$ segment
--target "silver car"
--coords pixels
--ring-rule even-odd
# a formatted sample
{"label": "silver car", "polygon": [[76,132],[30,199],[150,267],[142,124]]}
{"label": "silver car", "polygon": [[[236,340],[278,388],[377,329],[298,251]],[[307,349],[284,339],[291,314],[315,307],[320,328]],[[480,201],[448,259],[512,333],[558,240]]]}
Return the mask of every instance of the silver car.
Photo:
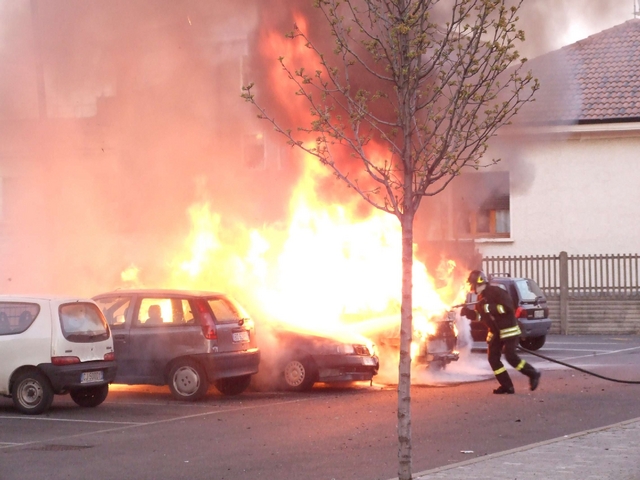
{"label": "silver car", "polygon": [[113,334],[118,369],[114,383],[168,385],[175,399],[193,401],[203,398],[211,383],[224,395],[235,395],[242,393],[249,385],[252,375],[258,372],[260,353],[256,343],[254,323],[238,303],[223,293],[174,290],[139,289],[135,290],[119,290],[98,295],[93,298],[104,314]]}

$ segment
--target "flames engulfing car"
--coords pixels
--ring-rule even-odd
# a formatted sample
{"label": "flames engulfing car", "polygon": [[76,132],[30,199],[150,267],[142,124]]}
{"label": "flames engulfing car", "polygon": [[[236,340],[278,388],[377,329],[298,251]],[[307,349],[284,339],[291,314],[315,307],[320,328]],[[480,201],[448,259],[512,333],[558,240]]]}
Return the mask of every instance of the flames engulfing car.
{"label": "flames engulfing car", "polygon": [[[444,368],[450,363],[459,359],[458,344],[458,332],[456,324],[456,313],[451,311],[446,311],[439,315],[427,317],[416,310],[414,316],[411,352],[412,361],[416,364],[434,368]],[[399,318],[393,317],[396,327],[392,331],[388,329],[378,332],[376,336],[381,349],[387,351],[391,350],[397,354],[400,348]],[[393,323],[388,319],[387,324]]]}
{"label": "flames engulfing car", "polygon": [[456,316],[455,312],[449,311],[439,317],[430,319],[428,326],[424,331],[419,331],[414,332],[414,339],[415,351],[412,352],[412,357],[416,363],[439,368],[443,368],[450,363],[459,359],[459,353],[457,349],[457,340],[458,334],[456,324]]}
{"label": "flames engulfing car", "polygon": [[315,334],[305,333],[284,328],[272,328],[261,326],[260,340],[262,353],[260,371],[254,378],[256,387],[275,387],[286,390],[303,391],[311,389],[316,382],[323,383],[369,381],[378,373],[379,361],[374,346],[356,342],[350,343]]}

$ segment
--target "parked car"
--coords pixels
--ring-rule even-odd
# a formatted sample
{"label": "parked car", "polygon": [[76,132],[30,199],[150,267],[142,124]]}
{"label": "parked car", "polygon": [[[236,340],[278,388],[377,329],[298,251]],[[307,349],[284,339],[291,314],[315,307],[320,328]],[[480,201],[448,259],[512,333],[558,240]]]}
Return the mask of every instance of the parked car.
{"label": "parked car", "polygon": [[2,295],[0,301],[0,394],[11,397],[15,408],[25,414],[41,414],[50,408],[55,394],[69,394],[76,404],[83,407],[97,407],[108,397],[109,383],[115,378],[116,368],[113,340],[107,323],[99,308],[92,300],[80,298],[58,298],[39,296],[12,296]]}
{"label": "parked car", "polygon": [[205,396],[211,383],[224,395],[238,395],[248,387],[252,375],[258,371],[260,352],[257,346],[254,324],[245,311],[235,300],[221,293],[174,290],[137,289],[133,290],[119,290],[98,295],[93,298],[102,310],[112,330],[118,368],[115,383],[136,384],[168,385],[173,396],[180,400],[195,401]]}
{"label": "parked car", "polygon": [[305,333],[282,327],[261,327],[262,359],[260,374],[256,377],[258,388],[273,388],[294,391],[308,391],[317,383],[325,383],[369,381],[377,374],[379,367],[379,360],[375,352],[375,347],[358,341],[351,342],[339,340],[316,334]]}
{"label": "parked car", "polygon": [[[549,317],[549,311],[547,299],[537,283],[529,278],[512,277],[507,274],[495,275],[489,276],[489,283],[504,289],[510,294],[514,305],[516,318],[522,332],[519,342],[522,347],[532,351],[540,349],[545,343],[546,337],[550,330],[552,321]],[[485,341],[487,333],[487,327],[483,322],[471,321],[471,334],[474,341]],[[470,292],[467,297],[467,302],[476,302],[476,295]]]}

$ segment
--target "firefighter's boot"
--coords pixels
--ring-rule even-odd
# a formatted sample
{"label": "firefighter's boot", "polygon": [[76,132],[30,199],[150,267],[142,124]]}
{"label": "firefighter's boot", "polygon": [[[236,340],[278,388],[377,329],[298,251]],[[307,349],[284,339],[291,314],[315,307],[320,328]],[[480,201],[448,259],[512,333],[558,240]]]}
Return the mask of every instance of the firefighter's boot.
{"label": "firefighter's boot", "polygon": [[530,389],[533,392],[538,386],[541,375],[541,373],[537,370],[530,364],[524,360],[521,360],[516,369],[520,371],[524,374],[529,377]]}
{"label": "firefighter's boot", "polygon": [[500,386],[492,391],[495,394],[514,394],[515,392],[513,384],[507,371],[503,368],[497,373],[495,373],[496,378],[500,384]]}
{"label": "firefighter's boot", "polygon": [[541,375],[540,371],[536,370],[535,370],[533,374],[529,377],[530,386],[530,390],[533,391],[538,387],[539,382]]}

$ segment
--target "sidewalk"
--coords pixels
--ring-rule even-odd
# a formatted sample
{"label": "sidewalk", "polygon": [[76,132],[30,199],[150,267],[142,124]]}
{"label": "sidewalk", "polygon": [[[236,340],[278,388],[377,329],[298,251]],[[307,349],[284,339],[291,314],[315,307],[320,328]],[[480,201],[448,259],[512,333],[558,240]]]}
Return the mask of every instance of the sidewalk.
{"label": "sidewalk", "polygon": [[472,479],[503,480],[550,480],[561,479],[580,480],[593,479],[640,480],[640,418],[630,420],[601,428],[586,431],[502,452],[451,465],[413,474],[413,480],[449,479],[462,480]]}

